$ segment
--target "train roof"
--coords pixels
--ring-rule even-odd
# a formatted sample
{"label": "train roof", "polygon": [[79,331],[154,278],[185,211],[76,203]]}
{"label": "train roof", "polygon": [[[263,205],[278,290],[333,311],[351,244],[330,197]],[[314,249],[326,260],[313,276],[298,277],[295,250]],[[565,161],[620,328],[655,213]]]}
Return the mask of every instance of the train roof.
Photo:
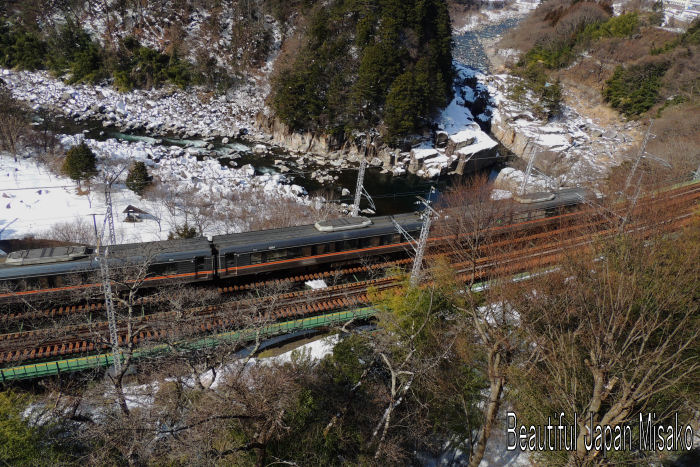
{"label": "train roof", "polygon": [[220,253],[254,251],[310,244],[343,240],[397,232],[392,221],[392,217],[405,228],[412,229],[420,226],[420,220],[413,212],[394,216],[383,216],[371,218],[371,224],[356,228],[329,232],[321,232],[313,225],[304,225],[277,229],[256,231],[215,236],[212,241]]}
{"label": "train roof", "polygon": [[[32,277],[53,274],[77,272],[98,269],[98,264],[94,258],[95,249],[91,247],[57,247],[31,250],[21,250],[11,253],[4,261],[0,261],[0,280],[21,277]],[[209,241],[204,237],[189,239],[181,239],[151,242],[114,245],[99,247],[102,255],[105,249],[109,248],[110,264],[117,266],[128,258],[132,264],[148,258],[153,262],[158,263],[173,260],[189,259],[196,255],[209,256],[211,252]]]}
{"label": "train roof", "polygon": [[158,261],[172,259],[180,259],[184,257],[189,257],[195,254],[202,254],[211,255],[210,242],[204,237],[197,237],[189,239],[178,239],[140,243],[122,244],[106,246],[100,246],[100,254],[104,253],[105,249],[109,248],[108,257],[113,258],[152,257]]}
{"label": "train roof", "polygon": [[514,201],[514,204],[521,206],[523,210],[548,209],[563,206],[579,204],[583,201],[591,198],[591,192],[584,188],[575,187],[577,188],[565,188],[551,194],[555,195],[550,199],[529,203],[521,204]]}

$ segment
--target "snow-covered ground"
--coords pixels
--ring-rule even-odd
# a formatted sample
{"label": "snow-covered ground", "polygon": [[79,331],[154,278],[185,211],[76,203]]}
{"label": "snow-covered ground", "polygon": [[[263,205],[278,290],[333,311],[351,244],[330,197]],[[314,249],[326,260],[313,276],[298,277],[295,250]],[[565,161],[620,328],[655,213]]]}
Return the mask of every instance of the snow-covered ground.
{"label": "snow-covered ground", "polygon": [[[311,203],[302,187],[288,183],[282,174],[257,174],[250,164],[238,168],[221,165],[216,158],[197,159],[196,148],[169,147],[146,141],[129,142],[114,140],[100,141],[84,140],[97,155],[99,170],[114,172],[136,160],[144,161],[160,189],[147,193],[143,199],[125,188],[125,171],[114,186],[112,197],[117,241],[123,243],[166,239],[169,232],[186,221],[192,224],[199,208],[207,208],[211,218],[206,220],[205,234],[212,235],[247,230],[247,215],[251,210],[264,211],[264,206],[272,200],[286,199],[303,204]],[[102,187],[93,185],[90,190],[78,191],[75,182],[65,177],[55,175],[43,164],[30,155],[16,159],[5,153],[0,155],[0,191],[3,201],[0,211],[0,237],[5,238],[19,238],[29,235],[39,236],[54,224],[69,222],[87,222],[92,225],[91,213],[97,214],[98,228],[101,228],[106,210]],[[143,222],[133,223],[124,222],[123,210],[130,204],[151,214]],[[81,136],[60,136],[61,144],[67,147],[77,144]],[[191,202],[191,206],[183,206],[186,196]]]}

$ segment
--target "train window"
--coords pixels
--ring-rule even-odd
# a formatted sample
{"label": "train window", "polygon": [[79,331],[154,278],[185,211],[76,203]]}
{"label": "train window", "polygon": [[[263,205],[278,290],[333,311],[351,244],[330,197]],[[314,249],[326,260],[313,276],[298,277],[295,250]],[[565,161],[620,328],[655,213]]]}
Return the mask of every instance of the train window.
{"label": "train window", "polygon": [[262,263],[263,259],[262,256],[262,252],[258,252],[260,253],[251,253],[250,258],[250,263],[253,264],[258,264]]}
{"label": "train window", "polygon": [[327,244],[317,244],[315,248],[315,253],[318,255],[326,253],[327,248]]}
{"label": "train window", "polygon": [[285,259],[287,256],[287,250],[281,249],[279,250],[272,250],[267,252],[267,261],[277,261]]}
{"label": "train window", "polygon": [[346,250],[350,250],[357,249],[358,244],[358,240],[356,239],[352,239],[350,240],[346,240],[343,245],[343,249]]}
{"label": "train window", "polygon": [[301,252],[302,256],[306,257],[312,255],[312,246],[304,246],[302,247],[301,248]]}
{"label": "train window", "polygon": [[327,250],[330,254],[331,253],[336,251],[336,243],[334,242],[333,242],[326,244]]}
{"label": "train window", "polygon": [[377,236],[376,237],[372,237],[366,238],[361,239],[359,243],[361,248],[366,248],[379,246],[381,239],[381,237]]}

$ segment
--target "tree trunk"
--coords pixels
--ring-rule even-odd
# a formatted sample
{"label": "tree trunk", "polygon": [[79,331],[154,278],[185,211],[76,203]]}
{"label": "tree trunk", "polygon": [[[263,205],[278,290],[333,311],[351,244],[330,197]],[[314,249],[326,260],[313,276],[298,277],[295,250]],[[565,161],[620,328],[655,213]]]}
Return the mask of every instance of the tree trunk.
{"label": "tree trunk", "polygon": [[498,411],[500,407],[501,396],[503,388],[503,377],[497,377],[491,380],[488,404],[486,410],[484,423],[479,435],[475,449],[471,452],[469,466],[472,467],[477,467],[483,458],[487,442],[494,425]]}

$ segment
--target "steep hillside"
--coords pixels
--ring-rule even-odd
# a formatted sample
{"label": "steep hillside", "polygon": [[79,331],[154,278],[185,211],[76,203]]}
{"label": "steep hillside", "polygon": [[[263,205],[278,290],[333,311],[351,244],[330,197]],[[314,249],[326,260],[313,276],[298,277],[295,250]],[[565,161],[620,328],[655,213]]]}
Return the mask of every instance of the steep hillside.
{"label": "steep hillside", "polygon": [[446,104],[451,96],[452,66],[450,22],[446,4],[443,0],[415,1],[385,0],[373,3],[351,0],[337,0],[319,4],[313,8],[300,38],[300,47],[281,69],[273,85],[272,105],[279,118],[293,130],[320,130],[342,139],[355,129],[364,129],[384,123],[385,133],[392,142],[426,126],[428,117]]}
{"label": "steep hillside", "polygon": [[196,2],[165,1],[161,2],[145,2],[133,0],[114,2],[46,2],[36,0],[24,2],[11,1],[0,7],[0,18],[4,17],[0,43],[0,56],[4,66],[34,69],[49,67],[58,77],[69,71],[72,81],[96,82],[111,78],[119,88],[146,87],[166,81],[179,85],[203,84],[213,88],[224,89],[269,71],[268,61],[279,47],[286,22],[301,6],[295,3],[272,0],[257,2],[201,0]]}
{"label": "steep hillside", "polygon": [[[511,97],[516,99],[526,91],[537,96],[541,106],[539,117],[545,121],[558,119],[560,104],[565,104],[575,109],[582,115],[610,128],[624,124],[626,129],[640,127],[636,135],[637,145],[629,148],[623,156],[631,157],[636,154],[642,135],[650,120],[654,120],[652,131],[654,135],[647,148],[650,153],[669,162],[673,168],[665,168],[658,164],[649,163],[650,171],[663,178],[676,178],[686,176],[700,163],[700,142],[697,129],[700,124],[700,109],[698,100],[700,79],[700,37],[698,33],[700,22],[696,21],[683,32],[660,27],[664,17],[660,4],[624,9],[614,17],[611,5],[605,2],[572,2],[564,0],[553,0],[543,4],[499,45],[504,49],[515,49],[517,58],[509,64],[510,73],[520,78],[517,85],[511,88]],[[618,170],[626,174],[629,168],[624,163]],[[613,153],[620,151],[620,147],[613,146]],[[624,138],[628,139],[633,133],[629,132]],[[614,169],[612,177],[617,179]]]}

